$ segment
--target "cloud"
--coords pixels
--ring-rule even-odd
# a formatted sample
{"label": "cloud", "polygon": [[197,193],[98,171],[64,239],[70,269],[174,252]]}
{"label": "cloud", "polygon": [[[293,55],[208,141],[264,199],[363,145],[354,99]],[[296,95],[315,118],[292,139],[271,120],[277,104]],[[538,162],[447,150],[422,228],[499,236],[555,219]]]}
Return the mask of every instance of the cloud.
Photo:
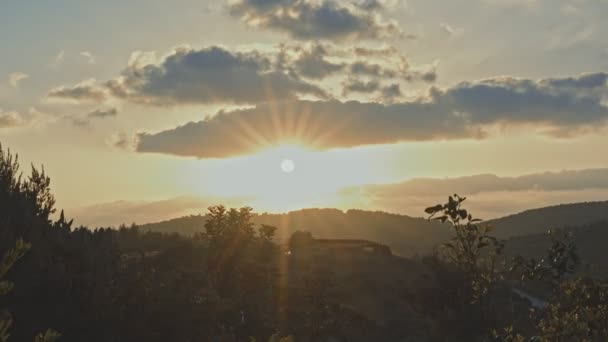
{"label": "cloud", "polygon": [[218,158],[251,153],[257,148],[252,142],[267,145],[281,144],[286,139],[299,140],[320,149],[391,143],[403,141],[425,141],[447,139],[479,139],[485,137],[492,127],[522,125],[536,127],[541,133],[555,136],[605,126],[608,118],[606,74],[583,74],[572,78],[534,80],[505,77],[460,83],[445,89],[431,88],[428,96],[409,101],[389,104],[336,101],[304,101],[300,100],[282,101],[260,104],[252,108],[223,112],[199,122],[191,122],[185,125],[157,133],[140,133],[136,150],[142,152],[152,152],[204,158]]}
{"label": "cloud", "polygon": [[116,117],[119,111],[115,108],[110,108],[108,109],[99,109],[91,112],[87,114],[87,118],[103,119],[105,118]]}
{"label": "cloud", "polygon": [[109,108],[107,109],[98,109],[91,112],[83,116],[72,117],[71,119],[73,124],[77,126],[83,127],[87,127],[91,124],[91,120],[99,120],[116,117],[118,114],[118,110],[115,108]]}
{"label": "cloud", "polygon": [[25,121],[17,112],[13,111],[6,112],[1,109],[0,110],[0,129],[5,128],[12,128],[14,127],[21,126]]}
{"label": "cloud", "polygon": [[[228,5],[231,15],[241,18],[244,22],[251,26],[284,32],[297,39],[308,40],[317,40],[322,39],[338,41],[350,39],[376,39],[400,35],[401,31],[396,23],[383,20],[377,12],[382,6],[376,1],[366,1],[357,5],[349,2],[340,2],[329,0],[316,1],[310,0],[238,0]],[[370,7],[365,9],[360,6]]]}
{"label": "cloud", "polygon": [[76,64],[81,65],[84,63],[92,65],[97,63],[95,56],[92,52],[86,50],[78,52],[67,52],[62,49],[55,55],[48,65],[52,69],[57,69],[65,64]]}
{"label": "cloud", "polygon": [[[458,117],[451,118],[439,115],[432,104],[422,103],[415,103],[388,105],[373,103],[329,101],[288,101],[258,105],[254,108],[219,113],[213,117],[199,122],[192,122],[174,129],[152,134],[148,133],[140,133],[137,148],[138,152],[153,152],[205,158],[218,158],[253,153],[258,147],[254,143],[262,143],[268,145],[280,144],[285,139],[303,140],[309,145],[322,149],[337,147],[350,147],[369,144],[391,143],[403,140],[426,140],[478,136]],[[277,128],[276,121],[287,123],[300,123],[281,128]],[[302,127],[299,132],[295,127]],[[449,120],[454,121],[451,126]]]}
{"label": "cloud", "polygon": [[388,84],[383,86],[380,82],[374,80],[368,81],[363,81],[356,79],[347,79],[343,84],[343,97],[353,93],[369,94],[378,93],[381,95],[377,99],[378,102],[389,104],[394,102],[394,100],[402,96],[400,85],[397,83]]}
{"label": "cloud", "polygon": [[137,141],[137,136],[130,135],[124,132],[120,132],[115,134],[107,139],[106,143],[111,146],[118,148],[118,149],[131,151],[136,149]]}
{"label": "cloud", "polygon": [[460,28],[457,28],[447,23],[440,23],[439,27],[440,29],[445,35],[450,36],[455,36],[459,35],[464,31]]}
{"label": "cloud", "polygon": [[539,4],[541,0],[480,0],[483,2],[490,4],[509,7],[519,7],[519,6],[527,8],[532,8]]}
{"label": "cloud", "polygon": [[431,95],[434,101],[442,107],[448,107],[467,115],[470,121],[478,124],[505,123],[543,123],[556,128],[570,128],[587,125],[604,124],[608,116],[608,108],[606,104],[608,74],[604,73],[586,74],[575,77],[556,79],[545,79],[537,81],[510,77],[505,77],[490,79],[474,82],[463,82],[454,87],[443,90],[434,90]]}
{"label": "cloud", "polygon": [[379,48],[357,47],[353,49],[354,54],[360,57],[380,57],[389,58],[393,56],[399,56],[399,51],[395,47],[391,46],[385,46],[387,47]]}
{"label": "cloud", "polygon": [[60,50],[55,56],[49,64],[50,67],[53,68],[57,68],[63,64],[64,63],[66,54],[64,50]]}
{"label": "cloud", "polygon": [[5,128],[12,128],[16,127],[38,125],[42,123],[52,121],[54,118],[47,113],[41,111],[34,107],[27,108],[23,108],[18,111],[14,110],[8,111],[4,111],[0,107],[0,129]]}
{"label": "cloud", "polygon": [[381,1],[377,0],[360,0],[362,1],[355,2],[355,5],[360,8],[364,10],[373,11],[384,9],[384,5]]}
{"label": "cloud", "polygon": [[429,178],[421,178],[409,180],[398,184],[384,185],[373,185],[364,187],[371,195],[380,194],[384,197],[397,197],[407,194],[412,196],[423,195],[442,195],[454,193],[473,195],[485,192],[518,191],[532,190],[537,191],[554,191],[600,189],[608,189],[608,169],[587,169],[569,171],[537,173],[514,177],[501,177],[491,174],[485,174],[463,177],[439,179]]}
{"label": "cloud", "polygon": [[528,209],[570,202],[597,200],[605,200],[608,195],[608,169],[588,169],[573,171],[548,172],[512,177],[501,177],[491,174],[487,174],[444,179],[430,178],[413,179],[398,184],[370,185],[344,189],[341,195],[365,207],[394,212],[407,213],[411,215],[423,215],[424,208],[436,203],[443,203],[449,194],[456,193],[468,197],[467,206],[476,216],[488,219],[498,217]]}
{"label": "cloud", "polygon": [[436,68],[434,65],[416,69],[411,68],[405,57],[400,57],[398,62],[388,65],[380,62],[376,63],[371,63],[364,61],[356,61],[348,66],[350,74],[354,76],[367,76],[379,79],[398,79],[410,82],[422,81],[428,83],[432,83],[436,81],[437,77]]}
{"label": "cloud", "polygon": [[345,96],[352,93],[372,93],[377,91],[381,88],[379,82],[375,81],[363,81],[355,79],[350,79],[343,83],[343,95]]}
{"label": "cloud", "polygon": [[113,96],[134,102],[153,105],[199,104],[218,103],[248,104],[262,102],[274,98],[296,98],[297,94],[306,94],[327,99],[327,94],[320,88],[282,70],[274,69],[269,58],[255,51],[247,52],[233,52],[221,47],[214,46],[201,49],[179,48],[158,63],[146,61],[142,62],[136,58],[130,64],[122,73],[120,77],[109,81],[105,84]]}
{"label": "cloud", "polygon": [[384,68],[378,64],[373,64],[361,61],[358,61],[350,65],[350,73],[357,75],[365,75],[377,77],[387,77],[391,78],[395,76],[393,72],[389,70],[384,70]]}
{"label": "cloud", "polygon": [[418,79],[428,83],[432,83],[436,81],[438,77],[437,72],[435,67],[425,71],[418,71],[412,72],[405,78],[410,80],[414,80]]}
{"label": "cloud", "polygon": [[389,102],[394,100],[394,99],[402,96],[402,94],[401,89],[399,84],[391,84],[386,86],[382,87],[381,92],[382,98]]}
{"label": "cloud", "polygon": [[327,100],[337,96],[327,82],[319,82],[329,77],[354,79],[364,76],[376,82],[384,81],[399,82],[435,82],[436,76],[435,65],[412,67],[404,56],[394,47],[369,48],[365,47],[343,48],[333,44],[316,42],[296,45],[281,44],[276,49],[256,50],[245,50],[229,49],[219,46],[211,46],[202,48],[178,47],[162,58],[158,58],[154,52],[134,52],[127,65],[118,76],[102,82],[86,80],[74,86],[60,86],[53,89],[46,95],[50,99],[60,99],[75,102],[91,101],[100,103],[110,98],[150,106],[167,106],[211,104],[253,105],[277,99],[285,100],[306,99]]}
{"label": "cloud", "polygon": [[79,53],[80,56],[84,58],[87,62],[89,64],[95,64],[96,62],[94,55],[91,52],[87,51],[83,51]]}
{"label": "cloud", "polygon": [[440,29],[444,32],[449,35],[451,35],[455,34],[455,29],[450,25],[446,23],[441,23],[440,25]]}
{"label": "cloud", "polygon": [[298,73],[302,76],[313,79],[321,79],[334,74],[344,69],[344,63],[334,63],[327,61],[326,57],[327,55],[327,50],[323,45],[315,44],[302,52],[293,63],[293,66]]}
{"label": "cloud", "polygon": [[319,80],[332,76],[345,77],[352,79],[363,76],[373,78],[378,82],[388,79],[411,82],[421,81],[431,83],[436,80],[436,65],[412,67],[405,56],[392,46],[386,46],[379,48],[372,48],[364,46],[357,46],[353,48],[344,48],[331,43],[312,43],[293,45],[282,45],[276,60],[281,69],[292,71],[304,78]]}
{"label": "cloud", "polygon": [[[475,217],[487,220],[517,213],[534,208],[538,208],[569,203],[574,203],[594,201],[605,201],[608,196],[608,189],[589,189],[587,190],[564,190],[554,191],[532,190],[484,192],[473,195],[463,193],[459,194],[467,196],[466,207]],[[424,209],[429,206],[439,203],[444,203],[451,192],[446,188],[447,193],[439,195],[431,195],[411,196],[403,193],[401,197],[384,197],[380,196],[367,198],[365,194],[354,194],[344,195],[360,207],[369,210],[378,210],[404,214],[414,216],[425,216]]]}
{"label": "cloud", "polygon": [[51,89],[47,95],[47,98],[52,99],[64,100],[80,102],[82,101],[97,102],[102,102],[106,100],[108,96],[107,91],[103,88],[97,85],[95,80],[91,79],[82,82],[72,87],[62,86]]}
{"label": "cloud", "polygon": [[28,78],[30,76],[22,72],[14,72],[9,75],[9,84],[14,88],[18,88],[20,82]]}

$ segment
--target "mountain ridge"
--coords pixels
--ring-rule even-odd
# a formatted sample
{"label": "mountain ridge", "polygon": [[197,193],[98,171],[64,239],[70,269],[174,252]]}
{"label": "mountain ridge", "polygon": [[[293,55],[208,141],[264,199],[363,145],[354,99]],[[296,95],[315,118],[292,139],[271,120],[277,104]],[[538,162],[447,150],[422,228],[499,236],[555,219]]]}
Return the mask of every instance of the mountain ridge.
{"label": "mountain ridge", "polygon": [[[436,245],[450,238],[450,231],[446,225],[435,221],[430,221],[425,218],[377,211],[369,211],[357,209],[342,210],[333,208],[308,208],[281,214],[264,213],[254,215],[253,223],[273,225],[278,228],[276,236],[277,242],[284,243],[296,230],[309,230],[316,238],[364,239],[388,245],[397,255],[410,256],[430,253]],[[551,229],[580,226],[608,220],[608,201],[584,202],[530,209],[519,213],[485,222],[495,227],[494,234],[501,239],[539,234]],[[204,231],[205,215],[191,215],[169,220],[139,226],[142,231],[151,231],[189,235]]]}

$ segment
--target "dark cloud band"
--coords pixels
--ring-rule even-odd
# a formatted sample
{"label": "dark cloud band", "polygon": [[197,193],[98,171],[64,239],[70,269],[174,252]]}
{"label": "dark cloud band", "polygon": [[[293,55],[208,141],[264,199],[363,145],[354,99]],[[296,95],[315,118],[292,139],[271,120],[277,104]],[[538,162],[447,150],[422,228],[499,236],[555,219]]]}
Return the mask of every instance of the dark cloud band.
{"label": "dark cloud band", "polygon": [[[414,101],[389,104],[333,101],[275,101],[258,105],[254,108],[225,112],[199,122],[194,122],[158,133],[141,133],[136,149],[141,152],[153,152],[205,158],[218,158],[250,153],[261,144],[266,145],[278,144],[288,139],[296,139],[320,149],[391,143],[402,141],[426,141],[444,139],[458,139],[483,138],[486,134],[485,127],[493,125],[530,125],[537,126],[552,134],[568,132],[588,127],[605,125],[608,119],[606,74],[587,74],[574,78],[565,84],[559,80],[534,80],[510,78],[498,78],[472,82],[465,82],[446,89],[432,88],[428,96]],[[585,82],[587,78],[603,79],[603,82]]]}

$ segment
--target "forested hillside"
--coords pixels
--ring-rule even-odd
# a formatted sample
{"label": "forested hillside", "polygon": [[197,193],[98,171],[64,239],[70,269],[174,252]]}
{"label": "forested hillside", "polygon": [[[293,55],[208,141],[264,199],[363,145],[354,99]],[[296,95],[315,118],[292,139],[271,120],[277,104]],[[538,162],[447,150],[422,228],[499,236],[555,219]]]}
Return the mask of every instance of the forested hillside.
{"label": "forested hillside", "polygon": [[[403,256],[425,255],[431,253],[434,247],[449,238],[451,234],[443,223],[402,215],[360,210],[349,210],[345,212],[335,209],[306,209],[283,214],[264,214],[256,215],[251,219],[258,224],[268,224],[277,227],[277,243],[285,243],[292,233],[299,230],[306,230],[321,238],[342,238],[365,239],[379,242],[390,246],[394,253]],[[486,222],[495,228],[492,234],[500,238],[542,234],[551,229],[582,226],[608,219],[608,202],[589,202],[534,209]],[[156,223],[141,225],[140,230],[169,233],[178,233],[189,237],[201,231],[206,221],[205,215],[183,217]]]}
{"label": "forested hillside", "polygon": [[[554,230],[559,233],[568,232],[572,233],[575,243],[577,247],[577,251],[583,261],[579,272],[592,275],[598,277],[608,279],[608,258],[606,255],[605,243],[608,242],[608,221],[601,221],[594,223]],[[547,232],[530,235],[517,237],[506,240],[505,249],[506,254],[511,256],[520,255],[525,255],[538,258],[542,258],[551,244],[551,240],[547,238]]]}
{"label": "forested hillside", "polygon": [[[414,218],[402,215],[358,210],[349,210],[345,212],[335,209],[306,209],[283,214],[265,214],[255,215],[252,219],[254,223],[271,225],[277,227],[276,239],[277,243],[285,243],[292,233],[299,230],[311,231],[315,237],[323,238],[360,239],[372,240],[390,246],[395,254],[409,256],[428,253],[440,242],[449,238],[450,234],[446,226],[438,222],[431,222],[423,218]],[[139,227],[142,231],[177,233],[189,236],[201,231],[206,221],[205,215],[184,217],[152,224],[146,224]]]}
{"label": "forested hillside", "polygon": [[582,203],[566,204],[529,210],[516,214],[489,221],[488,223],[494,226],[496,235],[502,238],[536,234],[545,232],[549,229],[555,229],[567,227],[573,227],[586,225],[608,220],[608,201],[602,202],[588,202]]}
{"label": "forested hillside", "polygon": [[[16,158],[0,149],[0,251],[4,256],[0,264],[0,308],[5,309],[0,317],[0,341],[61,341],[126,342],[255,341],[334,341],[525,341],[524,336],[542,341],[605,341],[608,336],[608,293],[604,284],[593,278],[573,278],[579,260],[574,241],[556,239],[547,244],[548,256],[542,260],[519,256],[506,267],[496,267],[504,246],[462,206],[464,199],[450,196],[448,202],[426,209],[433,221],[444,224],[427,224],[451,238],[439,246],[435,255],[412,259],[340,246],[349,240],[318,239],[331,247],[294,250],[273,242],[277,229],[267,215],[254,215],[250,208],[230,209],[220,206],[210,207],[202,226],[193,236],[141,231],[137,226],[100,229],[77,228],[61,213],[58,220],[50,219],[55,210],[49,178],[42,169],[33,168],[28,176],[22,176]],[[338,225],[336,232],[347,229],[350,222],[359,221],[359,227],[378,225],[375,218],[382,217],[396,233],[402,218],[398,216],[376,213],[313,210],[285,216],[296,223],[293,227],[328,220],[327,227]],[[530,314],[531,303],[512,290],[531,280],[545,282],[547,307]],[[594,245],[590,238],[579,241],[586,248]]]}

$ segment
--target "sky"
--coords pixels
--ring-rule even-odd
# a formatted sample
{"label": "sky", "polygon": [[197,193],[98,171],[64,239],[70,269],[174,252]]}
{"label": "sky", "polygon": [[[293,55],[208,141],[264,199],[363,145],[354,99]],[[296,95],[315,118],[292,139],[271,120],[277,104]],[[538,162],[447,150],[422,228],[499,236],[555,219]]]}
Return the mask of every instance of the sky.
{"label": "sky", "polygon": [[422,209],[455,192],[469,196],[471,207],[480,216],[491,218],[546,205],[608,199],[608,45],[607,0],[290,0],[171,1],[145,0],[99,2],[67,0],[37,2],[6,0],[0,2],[0,144],[19,155],[22,166],[43,165],[50,177],[58,206],[82,224],[99,225],[153,221],[204,211],[209,204],[250,205],[257,211],[280,212],[310,207],[362,208],[423,216]]}

